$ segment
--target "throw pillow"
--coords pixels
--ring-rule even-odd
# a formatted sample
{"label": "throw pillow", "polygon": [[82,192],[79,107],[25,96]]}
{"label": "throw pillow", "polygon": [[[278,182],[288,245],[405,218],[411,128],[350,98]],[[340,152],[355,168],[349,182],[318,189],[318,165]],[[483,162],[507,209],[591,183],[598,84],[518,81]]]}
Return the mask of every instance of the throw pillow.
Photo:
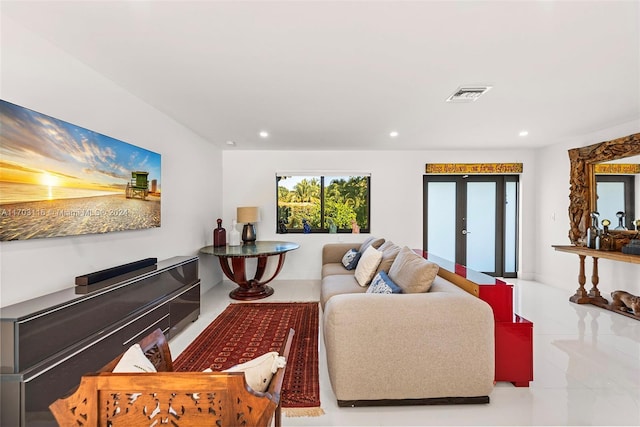
{"label": "throw pillow", "polygon": [[132,373],[153,372],[157,372],[155,367],[147,357],[146,357],[139,344],[135,344],[126,351],[112,372],[117,373]]}
{"label": "throw pillow", "polygon": [[369,287],[366,292],[367,293],[395,294],[402,293],[402,289],[395,284],[388,276],[384,271],[380,271],[373,279]]}
{"label": "throw pillow", "polygon": [[262,392],[266,391],[273,376],[277,369],[286,366],[285,358],[280,356],[277,352],[269,352],[247,362],[234,366],[222,372],[244,372],[246,383],[255,391]]}
{"label": "throw pillow", "polygon": [[352,270],[356,268],[358,262],[362,254],[355,249],[349,249],[345,254],[342,259],[342,263],[344,267],[348,270]]}
{"label": "throw pillow", "polygon": [[394,283],[396,283],[403,291],[403,293],[418,293],[427,292],[430,288],[436,276],[439,269],[438,265],[427,260],[421,257],[406,246],[401,249],[391,267],[388,275]]}
{"label": "throw pillow", "polygon": [[[386,241],[378,250],[382,252],[382,258],[380,263],[377,269],[376,274],[382,271],[388,272],[390,269],[401,248],[389,241]],[[391,243],[388,246],[387,243]]]}
{"label": "throw pillow", "polygon": [[385,241],[381,246],[377,247],[378,250],[382,252],[383,252],[391,247],[396,246],[393,242],[389,240],[385,240]]}
{"label": "throw pillow", "polygon": [[367,248],[371,246],[377,249],[385,242],[385,239],[381,238],[371,237],[369,237],[362,243],[359,249],[359,251],[362,255],[366,250]]}
{"label": "throw pillow", "polygon": [[371,281],[381,260],[382,253],[370,245],[365,251],[358,262],[355,271],[355,278],[360,286],[367,286]]}

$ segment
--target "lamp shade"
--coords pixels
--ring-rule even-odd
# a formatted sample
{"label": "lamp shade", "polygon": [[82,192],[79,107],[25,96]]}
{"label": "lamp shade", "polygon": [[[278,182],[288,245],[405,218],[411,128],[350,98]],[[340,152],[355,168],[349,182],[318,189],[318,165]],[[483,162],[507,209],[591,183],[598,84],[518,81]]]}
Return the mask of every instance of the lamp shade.
{"label": "lamp shade", "polygon": [[254,223],[260,221],[259,208],[257,207],[237,207],[237,223]]}

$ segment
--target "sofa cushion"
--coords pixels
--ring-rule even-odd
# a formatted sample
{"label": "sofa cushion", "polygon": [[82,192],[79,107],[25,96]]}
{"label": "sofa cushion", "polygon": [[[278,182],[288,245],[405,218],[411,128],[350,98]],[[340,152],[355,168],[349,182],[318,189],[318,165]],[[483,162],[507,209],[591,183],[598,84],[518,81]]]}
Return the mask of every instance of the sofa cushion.
{"label": "sofa cushion", "polygon": [[146,357],[139,344],[134,344],[125,352],[120,360],[111,372],[118,373],[134,373],[153,372],[157,372],[156,368],[150,360]]}
{"label": "sofa cushion", "polygon": [[430,288],[436,276],[439,269],[438,265],[427,260],[421,257],[406,246],[401,249],[391,267],[388,274],[392,281],[398,285],[403,291],[403,293],[418,293],[427,292]]}
{"label": "sofa cushion", "polygon": [[385,240],[383,244],[376,248],[379,250],[382,252],[383,252],[389,248],[397,245],[389,240]]}
{"label": "sofa cushion", "polygon": [[335,263],[330,263],[322,265],[322,277],[323,279],[328,276],[337,275],[346,275],[353,276],[355,270],[348,270],[343,266],[341,262],[337,262]]}
{"label": "sofa cushion", "polygon": [[377,250],[373,246],[369,246],[365,251],[358,262],[355,271],[355,278],[360,286],[367,286],[371,281],[381,260],[382,253]]}
{"label": "sofa cushion", "polygon": [[333,296],[342,294],[365,293],[366,289],[367,288],[359,286],[353,274],[340,274],[336,275],[325,276],[322,280],[322,284],[320,294],[320,300],[323,310],[326,303]]}
{"label": "sofa cushion", "polygon": [[371,283],[366,292],[366,293],[370,293],[393,294],[402,293],[402,289],[395,284],[388,276],[385,271],[381,271],[374,277]]}
{"label": "sofa cushion", "polygon": [[378,250],[382,252],[382,256],[381,261],[377,269],[376,274],[382,271],[388,272],[390,269],[395,259],[401,248],[390,241],[386,241]]}
{"label": "sofa cushion", "polygon": [[325,244],[322,249],[322,265],[329,263],[340,263],[346,251],[353,248],[354,249],[359,250],[361,243],[335,243]]}
{"label": "sofa cushion", "polygon": [[385,242],[385,238],[377,238],[372,236],[372,237],[367,238],[361,245],[359,249],[359,252],[363,255],[367,248],[371,246],[377,249]]}
{"label": "sofa cushion", "polygon": [[344,267],[348,270],[353,270],[355,269],[360,258],[362,254],[358,250],[354,249],[349,249],[345,254],[342,259],[342,263]]}

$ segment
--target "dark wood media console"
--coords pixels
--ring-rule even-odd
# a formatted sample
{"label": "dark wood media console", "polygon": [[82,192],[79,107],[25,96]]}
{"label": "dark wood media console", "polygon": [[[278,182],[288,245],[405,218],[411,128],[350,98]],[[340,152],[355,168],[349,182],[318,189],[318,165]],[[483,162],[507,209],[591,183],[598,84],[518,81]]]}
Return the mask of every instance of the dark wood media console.
{"label": "dark wood media console", "polygon": [[197,256],[171,258],[150,266],[86,286],[77,286],[2,308],[0,314],[1,409],[0,426],[56,426],[55,422],[48,408],[49,404],[66,394],[78,384],[83,374],[96,371],[152,331],[159,327],[169,339],[200,315],[200,284]]}

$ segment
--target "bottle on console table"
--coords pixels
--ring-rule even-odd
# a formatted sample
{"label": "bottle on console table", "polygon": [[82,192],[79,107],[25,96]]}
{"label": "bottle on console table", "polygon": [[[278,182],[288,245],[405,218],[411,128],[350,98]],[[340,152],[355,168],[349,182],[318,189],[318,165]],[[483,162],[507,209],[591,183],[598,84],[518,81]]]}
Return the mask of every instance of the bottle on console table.
{"label": "bottle on console table", "polygon": [[217,227],[213,232],[213,246],[216,247],[226,246],[226,231],[222,226],[222,219],[218,218],[217,221]]}
{"label": "bottle on console table", "polygon": [[608,228],[611,222],[607,219],[602,220],[603,230],[600,240],[600,249],[607,251],[615,251],[615,242],[613,236],[609,233]]}
{"label": "bottle on console table", "polygon": [[588,248],[599,249],[600,231],[598,221],[599,213],[595,211],[591,213],[592,225],[587,229],[587,233],[586,242]]}
{"label": "bottle on console table", "polygon": [[233,219],[232,227],[230,231],[229,247],[230,246],[239,246],[240,244],[240,234],[237,229],[237,221]]}

